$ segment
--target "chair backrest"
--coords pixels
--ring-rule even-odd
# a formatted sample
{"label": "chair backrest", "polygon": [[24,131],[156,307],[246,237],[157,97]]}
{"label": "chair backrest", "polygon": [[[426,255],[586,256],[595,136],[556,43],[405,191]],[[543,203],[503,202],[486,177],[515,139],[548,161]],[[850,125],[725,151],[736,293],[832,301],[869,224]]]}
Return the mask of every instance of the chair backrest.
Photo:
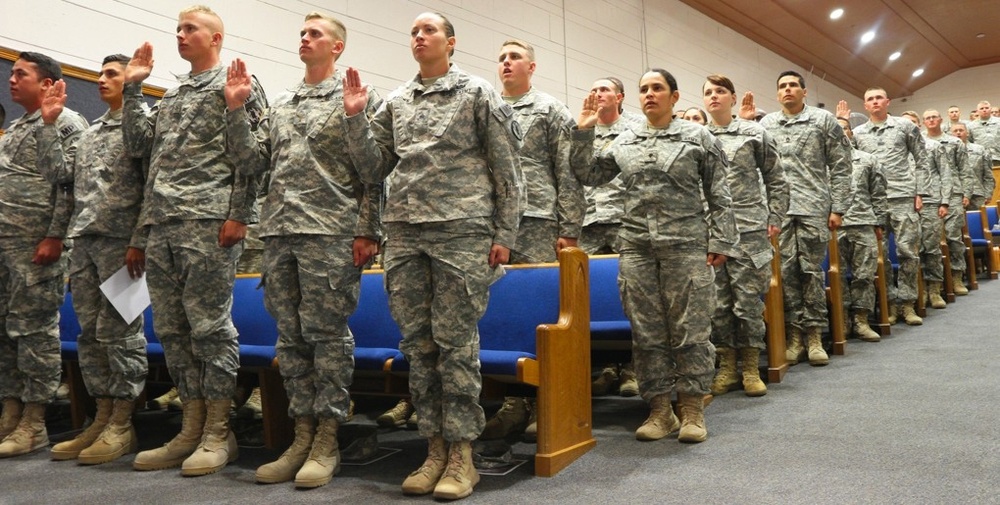
{"label": "chair backrest", "polygon": [[240,344],[253,345],[273,346],[277,343],[278,333],[276,323],[264,306],[264,291],[260,284],[260,279],[259,275],[240,275],[235,280],[233,291],[233,298],[232,315],[233,323],[239,333],[238,340]]}
{"label": "chair backrest", "polygon": [[887,258],[889,262],[894,268],[898,268],[899,264],[899,260],[897,255],[896,246],[896,241],[894,235],[891,231],[886,237],[886,241],[888,244]]}
{"label": "chair backrest", "polygon": [[977,210],[973,211],[967,211],[966,216],[970,238],[974,240],[978,239],[981,240],[985,240],[983,230],[981,213]]}
{"label": "chair backrest", "polygon": [[984,207],[986,211],[987,219],[987,224],[986,228],[991,230],[995,227],[998,222],[998,213],[996,205],[988,205]]}
{"label": "chair backrest", "polygon": [[59,309],[59,322],[60,340],[66,342],[76,342],[82,330],[72,305],[72,294],[69,290],[65,290],[64,300]]}
{"label": "chair backrest", "polygon": [[619,266],[619,257],[615,255],[591,256],[589,261],[590,271],[590,294],[591,322],[614,321],[623,321],[628,319],[624,313],[617,282]]}
{"label": "chair backrest", "polygon": [[384,283],[384,272],[380,270],[373,270],[362,273],[358,308],[349,318],[348,323],[354,336],[356,348],[397,348],[402,338],[399,328],[390,313],[387,294]]}
{"label": "chair backrest", "polygon": [[560,300],[559,295],[560,281],[558,263],[534,265],[518,265],[505,267],[506,274],[491,286],[489,302],[486,312],[479,322],[480,342],[481,350],[504,350],[536,353],[536,329],[539,324],[557,322],[559,317]]}

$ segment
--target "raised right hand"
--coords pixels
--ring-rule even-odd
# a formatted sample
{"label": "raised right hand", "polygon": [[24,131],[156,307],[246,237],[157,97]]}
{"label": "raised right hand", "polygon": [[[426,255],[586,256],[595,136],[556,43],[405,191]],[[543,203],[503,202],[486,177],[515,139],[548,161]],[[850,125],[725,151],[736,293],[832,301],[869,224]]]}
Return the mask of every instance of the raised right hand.
{"label": "raised right hand", "polygon": [[61,78],[46,90],[41,103],[40,110],[41,116],[45,124],[54,124],[62,112],[67,98],[65,91],[65,83]]}
{"label": "raised right hand", "polygon": [[232,111],[241,108],[249,97],[251,93],[251,78],[246,68],[245,62],[238,58],[231,63],[227,71],[227,80],[224,90],[224,94],[228,110]]}
{"label": "raised right hand", "polygon": [[343,95],[345,114],[348,116],[353,116],[363,111],[367,105],[368,99],[368,90],[367,85],[362,85],[359,73],[356,69],[350,66],[347,70],[343,85]]}
{"label": "raised right hand", "polygon": [[126,83],[142,82],[150,75],[154,64],[153,55],[153,46],[148,42],[144,42],[136,51],[126,67],[124,77]]}
{"label": "raised right hand", "polygon": [[738,116],[742,119],[753,121],[756,119],[756,108],[753,94],[750,90],[744,93],[738,113]]}
{"label": "raised right hand", "polygon": [[850,120],[851,111],[846,101],[841,99],[836,106],[836,117],[845,119]]}
{"label": "raised right hand", "polygon": [[599,115],[599,107],[596,93],[592,92],[585,98],[583,105],[577,124],[579,129],[591,129],[598,123]]}

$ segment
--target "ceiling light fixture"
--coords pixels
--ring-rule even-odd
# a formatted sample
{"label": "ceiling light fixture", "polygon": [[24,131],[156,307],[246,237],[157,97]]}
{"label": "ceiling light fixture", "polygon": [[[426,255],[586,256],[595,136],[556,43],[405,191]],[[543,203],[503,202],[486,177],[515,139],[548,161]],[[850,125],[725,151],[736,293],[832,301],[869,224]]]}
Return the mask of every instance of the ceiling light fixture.
{"label": "ceiling light fixture", "polygon": [[861,43],[863,44],[867,44],[867,43],[872,41],[875,37],[875,31],[870,31],[861,36]]}
{"label": "ceiling light fixture", "polygon": [[977,38],[981,39],[986,37],[986,34],[981,32],[976,34],[976,38]]}
{"label": "ceiling light fixture", "polygon": [[893,53],[888,57],[889,61],[894,61],[901,57],[901,52],[898,51]]}
{"label": "ceiling light fixture", "polygon": [[912,73],[912,77],[917,77],[921,76],[924,72],[924,70],[925,69],[921,68],[916,70]]}
{"label": "ceiling light fixture", "polygon": [[843,15],[845,10],[841,8],[837,8],[831,12],[829,16],[831,20],[835,20],[840,19]]}

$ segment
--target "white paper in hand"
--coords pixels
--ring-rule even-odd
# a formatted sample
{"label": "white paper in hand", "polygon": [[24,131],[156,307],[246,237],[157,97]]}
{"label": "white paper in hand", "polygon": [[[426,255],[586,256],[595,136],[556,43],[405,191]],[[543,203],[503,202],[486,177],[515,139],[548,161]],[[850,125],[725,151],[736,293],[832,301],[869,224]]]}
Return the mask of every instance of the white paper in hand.
{"label": "white paper in hand", "polygon": [[143,275],[138,279],[132,279],[129,275],[127,268],[123,266],[107,280],[101,284],[100,289],[127,323],[132,323],[150,304],[150,300],[145,275]]}

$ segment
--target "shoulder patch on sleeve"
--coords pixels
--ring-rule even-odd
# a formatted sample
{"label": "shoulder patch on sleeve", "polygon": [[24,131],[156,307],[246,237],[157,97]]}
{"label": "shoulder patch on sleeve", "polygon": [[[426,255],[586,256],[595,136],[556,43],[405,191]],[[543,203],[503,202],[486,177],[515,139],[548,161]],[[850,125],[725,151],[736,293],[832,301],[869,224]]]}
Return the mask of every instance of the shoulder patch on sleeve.
{"label": "shoulder patch on sleeve", "polygon": [[74,122],[69,122],[60,128],[59,133],[61,137],[67,137],[72,135],[84,129],[78,125]]}

